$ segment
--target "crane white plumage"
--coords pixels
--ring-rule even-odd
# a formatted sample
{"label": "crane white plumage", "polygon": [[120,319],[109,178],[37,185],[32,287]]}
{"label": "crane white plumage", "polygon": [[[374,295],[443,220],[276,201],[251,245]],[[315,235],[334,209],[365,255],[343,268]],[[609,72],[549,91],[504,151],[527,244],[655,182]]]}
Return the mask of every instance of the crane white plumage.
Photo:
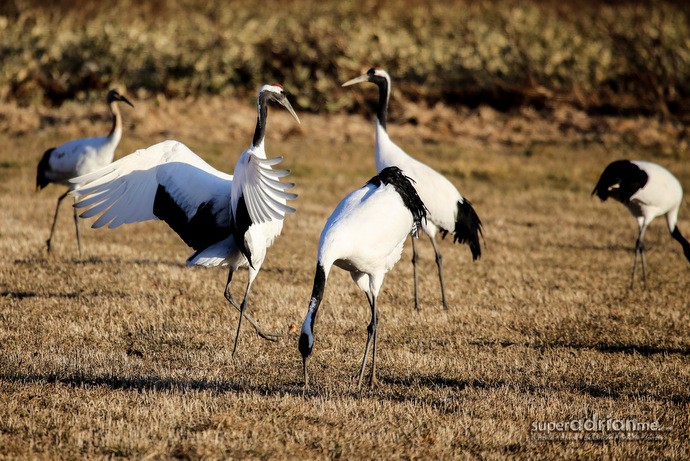
{"label": "crane white plumage", "polygon": [[681,233],[677,225],[679,211],[683,196],[682,186],[676,177],[665,168],[655,163],[643,161],[617,160],[608,165],[602,173],[591,195],[596,195],[603,201],[610,197],[624,204],[636,220],[638,225],[638,237],[636,241],[630,288],[634,288],[636,268],[639,255],[642,262],[642,268],[643,280],[646,286],[646,265],[643,238],[646,230],[649,225],[656,217],[665,215],[668,229],[672,237],[681,244],[685,256],[690,262],[690,243]]}
{"label": "crane white plumage", "polygon": [[[164,221],[195,251],[187,260],[188,265],[215,266],[229,266],[229,274],[224,293],[225,297],[240,313],[233,351],[235,355],[243,316],[247,318],[260,336],[275,341],[279,335],[264,332],[252,318],[245,312],[251,287],[263,263],[267,250],[282,231],[284,216],[295,211],[286,201],[296,198],[295,194],[286,191],[295,185],[279,181],[290,171],[273,169],[283,158],[268,159],[265,150],[265,134],[269,102],[273,101],[285,107],[299,124],[299,119],[289,102],[281,85],[262,85],[257,98],[257,122],[251,147],[243,152],[236,163],[233,176],[217,170],[209,165],[181,142],[169,140],[137,151],[98,171],[72,180],[79,187],[75,193],[81,195],[74,207],[85,208],[80,217],[87,218],[101,214],[91,227],[117,227],[123,224],[160,219]],[[242,302],[239,306],[232,297],[231,283],[234,272],[242,267],[248,267],[248,281]]]}
{"label": "crane white plumage", "polygon": [[[370,82],[378,85],[379,95],[376,117],[375,163],[378,172],[389,166],[397,166],[414,181],[414,186],[428,211],[428,216],[421,228],[429,238],[434,249],[440,284],[443,307],[448,307],[446,298],[442,266],[442,255],[435,239],[437,232],[444,238],[450,231],[455,242],[468,244],[471,251],[473,260],[477,260],[481,255],[480,237],[482,233],[482,224],[470,201],[461,195],[455,186],[445,177],[427,165],[413,158],[391,140],[387,131],[387,116],[391,85],[390,75],[384,70],[379,68],[371,68],[364,74],[346,82],[341,86],[347,86],[359,83]],[[414,279],[414,298],[415,308],[419,308],[417,266],[418,256],[414,238],[412,238]]]}
{"label": "crane white plumage", "polygon": [[303,358],[304,384],[309,385],[307,365],[314,343],[314,324],[318,309],[323,297],[326,281],[333,265],[348,271],[356,284],[365,293],[371,309],[371,316],[365,349],[360,369],[358,385],[361,385],[368,354],[373,339],[372,359],[370,384],[374,384],[375,380],[378,313],[377,298],[386,274],[400,258],[405,240],[412,233],[416,233],[426,217],[426,210],[410,180],[396,167],[386,167],[363,187],[351,193],[342,200],[328,219],[320,237],[316,269],[312,294],[306,317],[303,323],[298,347]]}
{"label": "crane white plumage", "polygon": [[[106,100],[112,114],[112,128],[107,136],[73,140],[45,151],[37,167],[36,189],[40,190],[52,183],[67,185],[69,189],[58,198],[50,234],[46,242],[47,252],[51,252],[51,244],[57,221],[60,204],[65,197],[74,189],[74,185],[68,182],[69,179],[97,170],[112,162],[117,147],[121,139],[123,128],[122,117],[117,102],[123,102],[134,107],[130,101],[115,90],[111,90],[107,93]],[[79,254],[81,258],[82,252],[77,212],[75,208],[74,213],[74,220]]]}

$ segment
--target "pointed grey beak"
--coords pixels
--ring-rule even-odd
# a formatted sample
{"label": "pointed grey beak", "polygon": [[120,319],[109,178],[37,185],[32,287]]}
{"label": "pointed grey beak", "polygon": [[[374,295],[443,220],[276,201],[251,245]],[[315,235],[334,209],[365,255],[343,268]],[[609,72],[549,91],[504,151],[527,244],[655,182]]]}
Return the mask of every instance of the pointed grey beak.
{"label": "pointed grey beak", "polygon": [[127,104],[133,108],[134,108],[134,106],[126,97],[122,96],[120,96],[120,101],[127,103]]}
{"label": "pointed grey beak", "polygon": [[308,387],[309,385],[308,373],[307,368],[308,357],[303,357],[303,373],[304,383],[304,387]]}
{"label": "pointed grey beak", "polygon": [[368,82],[369,78],[368,74],[364,74],[360,76],[352,79],[342,84],[342,87],[350,86],[351,85],[364,82]]}
{"label": "pointed grey beak", "polygon": [[291,105],[288,100],[286,96],[282,96],[278,101],[281,105],[287,109],[289,113],[293,116],[298,123],[299,124],[301,124],[301,122]]}

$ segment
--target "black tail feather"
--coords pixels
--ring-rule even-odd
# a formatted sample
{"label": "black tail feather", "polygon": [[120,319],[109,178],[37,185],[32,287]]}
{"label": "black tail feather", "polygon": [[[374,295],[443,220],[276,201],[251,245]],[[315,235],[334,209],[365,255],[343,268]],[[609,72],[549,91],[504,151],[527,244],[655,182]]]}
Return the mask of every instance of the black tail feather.
{"label": "black tail feather", "polygon": [[419,228],[422,224],[422,220],[426,220],[427,214],[427,210],[413,185],[414,181],[403,173],[398,167],[393,166],[385,168],[369,181],[370,184],[378,184],[382,182],[385,184],[391,184],[400,195],[406,208],[411,212],[416,227]]}
{"label": "black tail feather", "polygon": [[176,232],[186,244],[198,252],[207,248],[211,245],[224,239],[230,235],[230,229],[218,224],[218,219],[212,212],[213,205],[210,201],[200,204],[193,216],[189,219],[186,213],[164,186],[159,184],[154,198],[153,209],[154,215],[168,224],[172,230]]}
{"label": "black tail feather", "polygon": [[482,234],[482,224],[480,219],[469,201],[466,198],[462,201],[458,201],[457,206],[458,211],[455,225],[454,236],[454,241],[463,244],[468,244],[472,254],[473,260],[479,259],[481,255],[481,248],[479,238]]}

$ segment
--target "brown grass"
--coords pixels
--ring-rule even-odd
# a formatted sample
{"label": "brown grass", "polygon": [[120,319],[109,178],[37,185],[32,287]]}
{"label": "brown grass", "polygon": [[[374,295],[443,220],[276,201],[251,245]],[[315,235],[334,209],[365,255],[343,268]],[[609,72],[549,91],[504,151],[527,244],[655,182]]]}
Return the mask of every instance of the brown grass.
{"label": "brown grass", "polygon": [[[625,130],[667,133],[671,128],[648,119],[602,119],[581,130],[541,120],[535,113],[510,118],[484,110],[465,114],[456,121],[441,106],[417,113],[418,126],[391,120],[390,133],[404,148],[447,174],[473,202],[485,224],[485,254],[473,265],[467,248],[443,242],[450,310],[442,310],[431,246],[422,240],[421,313],[412,309],[410,246],[387,278],[380,300],[379,387],[358,391],[353,380],[365,340],[368,311],[364,298],[344,272],[334,269],[317,325],[311,389],[302,389],[297,337],[310,293],[318,236],[326,218],[340,198],[373,175],[373,130],[369,121],[358,117],[303,115],[298,129],[284,111],[271,111],[267,152],[284,156],[298,189],[297,214],[289,217],[257,280],[251,310],[264,325],[287,335],[277,344],[265,342],[245,328],[236,360],[229,358],[237,316],[221,296],[227,271],[184,267],[183,262],[190,251],[163,223],[144,223],[107,231],[83,230],[86,258],[78,259],[68,207],[63,208],[53,254],[46,255],[44,248],[58,187],[34,193],[35,166],[44,149],[73,137],[96,134],[108,128],[102,107],[0,108],[0,253],[0,458],[259,458],[263,459],[360,458],[688,458],[690,360],[688,266],[660,220],[647,232],[649,278],[647,290],[627,290],[636,226],[622,206],[590,199],[591,189],[606,162],[623,157],[652,159],[666,165],[690,188],[690,166],[678,153],[678,137],[645,146],[626,143]],[[118,156],[168,137],[183,141],[217,167],[229,170],[250,139],[254,123],[251,101],[202,100],[137,104],[136,110],[126,109],[127,130]],[[594,416],[658,421],[669,429],[658,441],[540,442],[532,439],[531,422],[568,420]],[[690,235],[690,205],[681,209],[680,227]],[[238,275],[237,293],[246,278]]]}

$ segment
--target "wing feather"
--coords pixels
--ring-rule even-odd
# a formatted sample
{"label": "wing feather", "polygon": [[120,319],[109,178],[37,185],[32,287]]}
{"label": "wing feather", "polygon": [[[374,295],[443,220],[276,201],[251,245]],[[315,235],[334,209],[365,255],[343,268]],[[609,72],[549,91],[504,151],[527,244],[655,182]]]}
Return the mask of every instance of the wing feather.
{"label": "wing feather", "polygon": [[[163,219],[191,246],[203,246],[197,239],[188,240],[183,233],[189,233],[191,229],[179,229],[193,223],[197,225],[207,224],[212,217],[215,226],[229,229],[229,214],[233,177],[212,167],[183,144],[176,141],[165,141],[144,149],[138,150],[95,172],[69,180],[78,186],[73,194],[79,197],[75,207],[83,209],[82,217],[91,217],[101,214],[91,227],[99,228],[107,224],[112,228],[124,224],[150,220]],[[156,200],[161,201],[160,193],[165,195],[167,209],[156,212]],[[177,219],[180,211],[186,216],[186,220],[173,219],[169,216],[174,213]],[[201,209],[204,213],[204,219],[193,219]]]}
{"label": "wing feather", "polygon": [[294,208],[286,205],[286,201],[295,199],[298,195],[285,191],[295,186],[294,184],[281,182],[279,179],[289,174],[289,170],[275,170],[271,168],[282,161],[282,157],[268,159],[259,157],[250,149],[243,153],[236,165],[231,206],[233,215],[236,216],[238,200],[243,196],[251,222],[255,224],[262,223],[273,220],[283,220],[286,214],[295,212]]}

